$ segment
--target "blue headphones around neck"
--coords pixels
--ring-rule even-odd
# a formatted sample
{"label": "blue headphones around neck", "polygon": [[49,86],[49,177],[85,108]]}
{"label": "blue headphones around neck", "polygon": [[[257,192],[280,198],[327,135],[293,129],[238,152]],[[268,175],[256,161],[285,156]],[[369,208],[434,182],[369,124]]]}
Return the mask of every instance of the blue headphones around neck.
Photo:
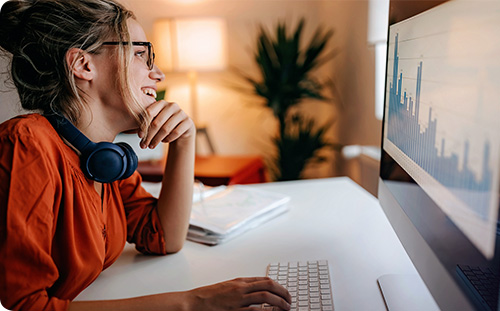
{"label": "blue headphones around neck", "polygon": [[103,183],[110,183],[117,180],[125,179],[131,176],[137,168],[138,162],[137,156],[131,146],[123,142],[116,143],[104,142],[95,143],[91,141],[81,132],[67,119],[63,116],[58,114],[53,114],[49,115],[45,115],[56,131],[81,153],[80,157],[81,169],[87,177],[95,181]]}

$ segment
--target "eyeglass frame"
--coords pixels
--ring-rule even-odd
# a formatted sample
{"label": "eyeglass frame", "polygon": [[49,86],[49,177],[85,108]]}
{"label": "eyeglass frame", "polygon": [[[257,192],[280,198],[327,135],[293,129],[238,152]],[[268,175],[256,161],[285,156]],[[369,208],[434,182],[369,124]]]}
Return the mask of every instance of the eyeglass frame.
{"label": "eyeglass frame", "polygon": [[[149,70],[153,70],[154,66],[155,55],[153,46],[151,42],[143,41],[132,41],[134,42],[129,42],[134,46],[146,46],[148,49],[148,58],[146,62],[146,66],[147,65]],[[115,45],[128,44],[128,42],[110,41],[106,42],[103,42],[102,45]]]}

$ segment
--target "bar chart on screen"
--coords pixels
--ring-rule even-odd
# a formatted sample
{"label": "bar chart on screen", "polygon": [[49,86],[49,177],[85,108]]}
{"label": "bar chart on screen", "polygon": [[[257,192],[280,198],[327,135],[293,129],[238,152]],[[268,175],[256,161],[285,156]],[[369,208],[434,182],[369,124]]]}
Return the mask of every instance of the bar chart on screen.
{"label": "bar chart on screen", "polygon": [[[385,151],[392,155],[407,172],[451,219],[466,232],[469,239],[479,247],[487,257],[492,255],[498,208],[498,181],[493,173],[499,170],[500,150],[500,131],[498,119],[500,108],[494,89],[500,87],[498,75],[500,46],[473,45],[476,38],[492,35],[500,25],[498,13],[493,10],[491,17],[481,21],[471,8],[467,16],[450,15],[448,19],[433,21],[422,19],[422,28],[408,27],[402,23],[391,26],[389,41],[386,98],[386,124],[390,124],[384,138]],[[482,233],[485,226],[488,237]]]}

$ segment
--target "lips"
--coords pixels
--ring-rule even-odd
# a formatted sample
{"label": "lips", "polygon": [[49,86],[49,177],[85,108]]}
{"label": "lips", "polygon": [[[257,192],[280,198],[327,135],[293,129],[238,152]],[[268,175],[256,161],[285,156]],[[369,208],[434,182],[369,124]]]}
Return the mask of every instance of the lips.
{"label": "lips", "polygon": [[153,98],[154,99],[156,99],[157,94],[155,89],[149,87],[145,87],[141,89],[144,94]]}

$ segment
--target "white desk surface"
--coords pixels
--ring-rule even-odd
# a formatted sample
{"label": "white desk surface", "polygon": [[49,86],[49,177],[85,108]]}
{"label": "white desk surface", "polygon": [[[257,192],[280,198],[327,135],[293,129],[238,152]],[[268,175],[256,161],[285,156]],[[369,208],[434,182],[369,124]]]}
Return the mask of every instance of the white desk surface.
{"label": "white desk surface", "polygon": [[256,187],[287,194],[291,197],[290,211],[223,244],[211,247],[188,241],[179,253],[165,256],[144,256],[139,254],[132,245],[126,245],[123,253],[115,263],[101,274],[95,282],[78,296],[76,300],[114,299],[173,291],[181,291],[243,276],[264,276],[269,262],[327,259],[330,265],[335,310],[386,310],[376,279],[385,274],[413,274],[417,273],[375,198],[351,180],[345,177],[252,185]]}

